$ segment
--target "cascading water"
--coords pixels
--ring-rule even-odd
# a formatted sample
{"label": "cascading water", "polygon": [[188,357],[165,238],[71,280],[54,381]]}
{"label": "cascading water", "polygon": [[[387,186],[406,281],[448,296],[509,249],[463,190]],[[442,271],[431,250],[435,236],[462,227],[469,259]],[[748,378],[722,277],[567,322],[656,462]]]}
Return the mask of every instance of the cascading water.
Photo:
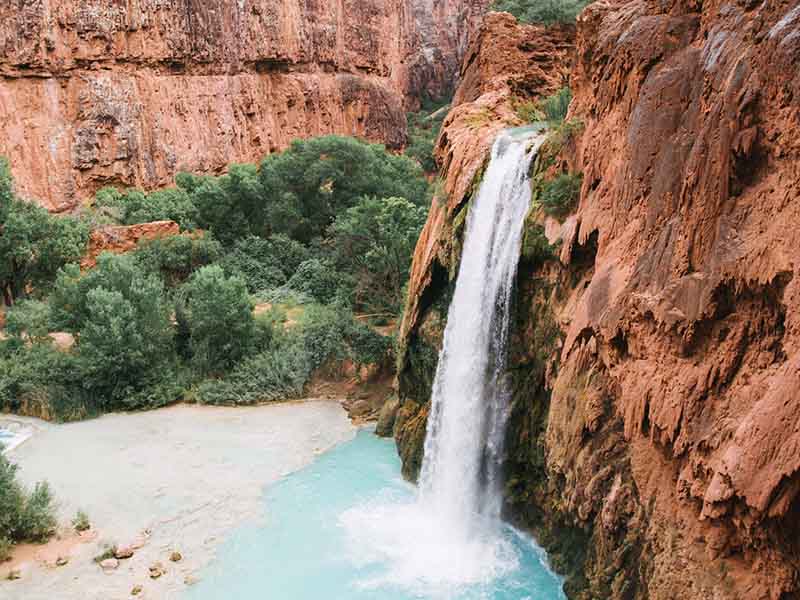
{"label": "cascading water", "polygon": [[420,501],[447,523],[453,536],[467,538],[499,518],[501,502],[499,486],[499,464],[502,457],[509,394],[503,379],[509,323],[510,297],[519,260],[523,223],[530,206],[531,194],[528,177],[531,161],[543,138],[505,132],[495,141],[490,162],[468,216],[462,256],[455,290],[449,310],[443,346],[434,383],[420,484]]}
{"label": "cascading water", "polygon": [[[371,506],[344,514],[343,520],[362,559],[389,566],[372,584],[411,587],[422,597],[443,595],[452,597],[454,589],[480,587],[514,572],[519,566],[519,550],[499,516],[502,502],[500,472],[510,393],[503,379],[509,324],[511,294],[519,259],[524,220],[530,207],[531,195],[528,175],[531,163],[545,136],[528,128],[503,132],[496,141],[479,191],[469,208],[460,267],[449,313],[433,389],[418,496],[414,504]],[[373,549],[373,555],[364,559],[365,547]]]}

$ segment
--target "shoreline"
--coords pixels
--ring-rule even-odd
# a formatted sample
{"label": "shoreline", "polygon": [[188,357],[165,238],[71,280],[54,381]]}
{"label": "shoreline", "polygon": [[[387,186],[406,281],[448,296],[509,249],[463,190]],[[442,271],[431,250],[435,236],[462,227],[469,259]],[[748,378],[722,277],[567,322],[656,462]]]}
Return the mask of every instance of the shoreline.
{"label": "shoreline", "polygon": [[[311,399],[249,407],[216,407],[181,404],[146,412],[109,414],[87,421],[59,425],[22,417],[0,415],[0,419],[32,424],[35,432],[6,455],[19,466],[20,481],[29,486],[42,479],[48,480],[59,504],[58,517],[63,531],[69,531],[69,521],[79,509],[88,513],[93,529],[82,537],[70,532],[43,545],[18,545],[11,563],[0,564],[0,596],[14,600],[44,600],[56,597],[107,600],[130,598],[134,588],[142,587],[136,598],[178,598],[186,586],[198,581],[202,569],[212,561],[218,546],[232,529],[259,515],[265,487],[311,463],[317,456],[354,437],[359,428],[351,423],[338,400]],[[92,560],[107,546],[133,546],[133,557],[119,561],[117,569],[104,571]],[[150,579],[150,567],[160,562],[165,572],[156,579]],[[10,569],[20,569],[22,578],[13,582],[5,579]],[[182,556],[178,562],[169,561],[175,551]],[[57,558],[67,558],[67,565],[56,566]]]}

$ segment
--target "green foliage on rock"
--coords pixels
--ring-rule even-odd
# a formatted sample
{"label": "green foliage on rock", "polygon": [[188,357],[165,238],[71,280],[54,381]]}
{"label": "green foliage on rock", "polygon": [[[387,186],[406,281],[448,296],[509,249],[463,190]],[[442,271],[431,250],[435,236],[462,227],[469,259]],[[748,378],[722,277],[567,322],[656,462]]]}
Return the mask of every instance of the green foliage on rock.
{"label": "green foliage on rock", "polygon": [[195,273],[181,291],[181,301],[185,307],[178,313],[180,319],[186,319],[192,363],[201,375],[223,374],[241,360],[250,348],[254,333],[253,307],[244,280],[236,276],[228,277],[219,265],[210,265],[202,268]]}
{"label": "green foliage on rock", "polygon": [[582,181],[582,174],[573,174],[561,173],[552,180],[544,182],[539,199],[542,207],[545,213],[558,219],[562,219],[575,209],[580,193]]}
{"label": "green foliage on rock", "polygon": [[108,187],[98,191],[95,197],[95,207],[114,215],[119,224],[130,225],[154,221],[171,220],[177,222],[183,230],[191,230],[197,227],[199,216],[197,207],[187,191],[179,187],[145,193],[136,189],[120,191],[114,188]]}
{"label": "green foliage on rock", "polygon": [[591,0],[495,0],[490,9],[499,12],[508,12],[514,15],[521,23],[543,23],[547,25],[558,23],[571,23],[575,21],[578,14],[589,4]]}
{"label": "green foliage on rock", "polygon": [[433,154],[434,147],[449,106],[449,100],[442,102],[428,102],[424,103],[421,111],[407,114],[408,125],[408,143],[405,150],[405,154],[418,162],[426,173],[436,173],[437,167]]}
{"label": "green foliage on rock", "polygon": [[541,111],[544,115],[550,127],[556,127],[565,120],[572,98],[572,93],[570,87],[566,86],[554,94],[543,99],[539,105]]}
{"label": "green foliage on rock", "polygon": [[56,524],[54,499],[50,489],[46,482],[37,483],[32,491],[26,491],[16,479],[17,467],[2,454],[2,445],[0,445],[0,513],[0,562],[6,560],[13,544],[21,542],[44,542],[55,532]]}

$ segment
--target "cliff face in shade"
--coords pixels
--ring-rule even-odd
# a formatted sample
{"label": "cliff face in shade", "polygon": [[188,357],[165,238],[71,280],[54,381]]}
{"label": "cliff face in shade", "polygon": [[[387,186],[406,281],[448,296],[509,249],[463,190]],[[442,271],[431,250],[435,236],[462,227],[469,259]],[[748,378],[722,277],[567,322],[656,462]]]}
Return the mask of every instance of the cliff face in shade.
{"label": "cliff face in shade", "polygon": [[354,134],[395,147],[405,142],[405,108],[413,108],[422,94],[437,96],[452,88],[471,27],[488,2],[484,0],[343,0],[329,2],[290,0],[142,0],[137,2],[13,0],[0,4],[0,154],[9,157],[19,191],[57,211],[68,210],[106,184],[141,186],[148,189],[170,184],[176,171],[218,172],[231,162],[253,161],[287,146],[291,139],[329,133]]}
{"label": "cliff face in shade", "polygon": [[[551,257],[522,257],[510,357],[514,402],[508,438],[508,515],[535,532],[567,579],[567,593],[574,598],[785,600],[800,597],[800,129],[800,9],[796,2],[607,0],[590,6],[579,17],[571,83],[575,96],[568,116],[584,125],[549,168],[584,173],[578,208],[562,223],[535,212],[528,225],[541,224],[554,245]],[[446,122],[439,148],[450,184],[447,207],[433,210],[417,250],[402,342],[400,385],[406,414],[422,414],[460,246],[459,218],[486,153],[481,136],[495,132],[496,125],[457,116],[477,113],[495,91],[484,91],[486,79],[466,76],[457,96],[465,101]],[[395,432],[410,476],[422,450],[402,422]],[[500,98],[490,116],[507,114],[508,104]]]}

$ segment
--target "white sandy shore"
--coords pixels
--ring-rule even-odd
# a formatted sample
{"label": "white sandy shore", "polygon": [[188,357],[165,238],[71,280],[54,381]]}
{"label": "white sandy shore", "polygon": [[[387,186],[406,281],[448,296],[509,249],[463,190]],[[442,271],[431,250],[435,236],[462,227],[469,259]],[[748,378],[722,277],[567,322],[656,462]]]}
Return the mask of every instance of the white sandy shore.
{"label": "white sandy shore", "polygon": [[[135,584],[145,588],[138,598],[153,599],[178,598],[185,586],[200,576],[199,570],[212,559],[215,548],[232,528],[258,516],[264,486],[308,464],[315,455],[354,435],[355,430],[337,401],[308,401],[249,408],[227,408],[180,406],[143,413],[110,415],[82,423],[55,425],[27,419],[36,430],[33,436],[7,455],[20,466],[20,477],[28,484],[47,478],[61,503],[59,509],[62,520],[67,523],[79,508],[87,512],[98,535],[91,542],[68,545],[69,563],[64,567],[45,566],[42,560],[29,560],[21,565],[22,580],[0,582],[0,598],[11,600],[105,600],[128,599]],[[106,575],[91,559],[100,552],[103,543],[128,544],[139,538],[146,542],[131,559],[121,561],[118,569]],[[149,579],[148,568],[156,561],[162,562],[168,573],[156,580]],[[176,564],[169,561],[170,552],[177,549],[185,558]],[[0,576],[5,576],[10,565],[0,565]]]}

